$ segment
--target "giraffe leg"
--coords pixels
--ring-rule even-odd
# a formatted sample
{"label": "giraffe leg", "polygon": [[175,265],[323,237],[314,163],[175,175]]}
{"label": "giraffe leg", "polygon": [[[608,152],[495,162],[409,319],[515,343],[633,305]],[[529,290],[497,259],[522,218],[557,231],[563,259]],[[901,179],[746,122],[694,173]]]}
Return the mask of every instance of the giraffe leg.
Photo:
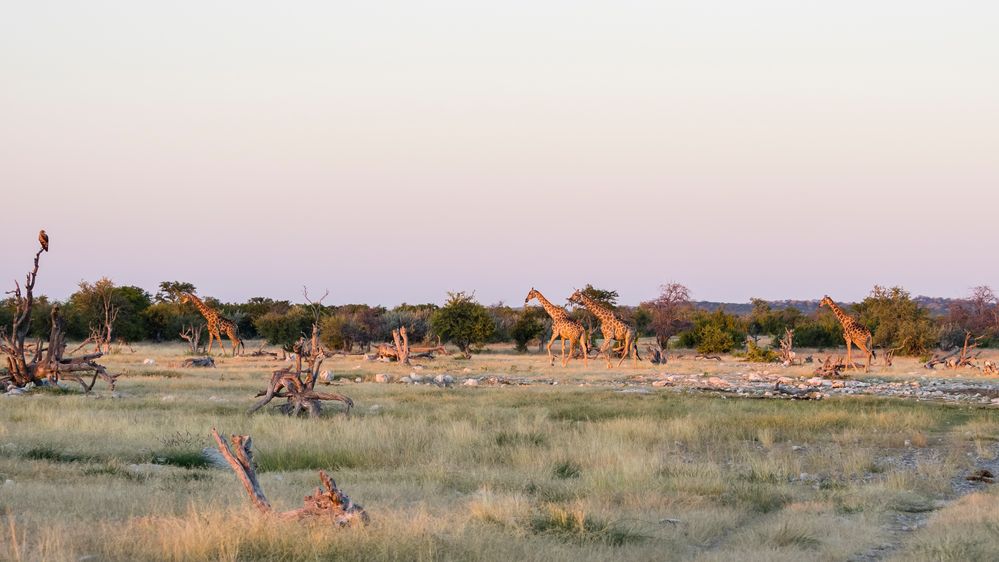
{"label": "giraffe leg", "polygon": [[209,342],[208,346],[206,350],[206,355],[210,356],[214,341],[214,333],[211,331],[209,331]]}
{"label": "giraffe leg", "polygon": [[[567,366],[573,355],[574,351],[575,342],[573,339],[569,339],[569,349],[567,357],[564,352],[564,346],[563,349],[563,355],[562,366],[563,368]],[[563,337],[563,347],[566,340]]]}
{"label": "giraffe leg", "polygon": [[624,342],[624,346],[622,351],[622,355],[619,361],[618,366],[619,367],[632,351],[632,336],[629,330],[625,335]]}
{"label": "giraffe leg", "polygon": [[847,355],[846,360],[846,364],[852,369],[856,370],[856,365],[852,361],[852,341],[850,338],[846,338]]}
{"label": "giraffe leg", "polygon": [[565,350],[566,343],[566,339],[564,335],[565,334],[561,334],[560,340],[561,344],[561,366],[565,368],[566,362],[566,348]]}
{"label": "giraffe leg", "polygon": [[555,340],[559,337],[558,334],[553,332],[552,336],[546,347],[549,356],[550,362],[550,366],[554,366],[554,359],[551,348]]}
{"label": "giraffe leg", "polygon": [[871,354],[870,350],[865,346],[866,342],[864,343],[857,342],[857,346],[860,351],[864,352],[866,356],[865,373],[869,372],[871,361]]}
{"label": "giraffe leg", "polygon": [[588,347],[586,335],[585,330],[580,337],[580,344],[582,352],[584,364],[584,368],[588,366],[587,358],[588,360]]}
{"label": "giraffe leg", "polygon": [[608,369],[612,367],[611,359],[611,355],[610,351],[614,342],[615,341],[606,334],[604,336],[604,341],[601,346],[599,353],[603,353],[607,362],[607,367]]}

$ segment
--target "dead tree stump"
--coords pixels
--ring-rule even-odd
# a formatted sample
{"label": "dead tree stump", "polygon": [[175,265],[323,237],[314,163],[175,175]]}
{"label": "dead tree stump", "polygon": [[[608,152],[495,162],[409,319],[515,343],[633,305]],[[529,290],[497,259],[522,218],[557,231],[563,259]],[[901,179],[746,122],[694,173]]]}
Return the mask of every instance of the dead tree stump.
{"label": "dead tree stump", "polygon": [[253,464],[252,447],[252,440],[250,436],[230,435],[232,447],[213,427],[212,435],[218,445],[218,449],[233,470],[248,494],[253,505],[264,514],[272,514],[284,519],[327,519],[339,527],[368,524],[369,517],[362,506],[353,502],[337,485],[335,481],[324,471],[318,471],[322,486],[316,489],[315,493],[304,497],[304,507],[284,512],[275,512],[258,481]]}

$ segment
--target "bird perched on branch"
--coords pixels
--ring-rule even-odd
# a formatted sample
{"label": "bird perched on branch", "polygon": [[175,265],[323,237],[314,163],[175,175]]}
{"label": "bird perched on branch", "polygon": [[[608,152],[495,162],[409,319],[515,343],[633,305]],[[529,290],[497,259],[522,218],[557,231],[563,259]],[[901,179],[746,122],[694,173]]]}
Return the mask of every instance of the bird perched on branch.
{"label": "bird perched on branch", "polygon": [[49,249],[49,238],[44,229],[39,232],[38,239],[40,243],[43,250],[47,252]]}

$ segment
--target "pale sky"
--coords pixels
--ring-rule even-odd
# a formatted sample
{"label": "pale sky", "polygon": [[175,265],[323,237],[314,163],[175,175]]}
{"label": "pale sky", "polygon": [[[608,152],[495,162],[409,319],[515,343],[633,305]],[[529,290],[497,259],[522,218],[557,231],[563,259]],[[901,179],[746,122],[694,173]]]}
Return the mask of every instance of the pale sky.
{"label": "pale sky", "polygon": [[533,285],[556,301],[584,283],[618,290],[625,304],[651,298],[664,281],[684,282],[698,299],[862,298],[874,284],[902,285],[915,294],[962,296],[977,284],[999,285],[999,3],[986,1],[596,1],[242,2],[7,2],[0,12],[0,281],[5,289],[28,268],[39,227],[53,238],[36,289],[62,299],[82,280],[106,276],[153,291],[160,280],[190,280],[206,295],[234,301],[258,295],[300,300],[301,285],[332,291],[327,303],[441,302],[447,290],[474,290],[481,301],[519,304]]}

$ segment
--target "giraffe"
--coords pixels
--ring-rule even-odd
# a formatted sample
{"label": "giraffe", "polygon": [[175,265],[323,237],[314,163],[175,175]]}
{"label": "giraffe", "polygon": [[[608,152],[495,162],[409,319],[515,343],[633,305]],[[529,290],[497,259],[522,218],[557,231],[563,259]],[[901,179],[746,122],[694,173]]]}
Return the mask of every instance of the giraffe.
{"label": "giraffe", "polygon": [[569,302],[582,305],[599,319],[601,323],[601,329],[604,341],[598,353],[605,353],[607,361],[607,368],[611,368],[611,347],[616,339],[623,342],[621,359],[618,364],[618,368],[628,355],[632,354],[634,364],[637,368],[637,343],[635,339],[635,331],[629,326],[616,317],[613,312],[598,302],[592,299],[580,290],[576,290],[569,298]]}
{"label": "giraffe", "polygon": [[[820,301],[820,306],[828,306],[832,311],[842,325],[844,338],[846,342],[847,352],[846,363],[856,369],[856,365],[852,361],[851,351],[854,344],[868,356],[865,367],[865,372],[869,372],[871,360],[875,355],[873,344],[873,338],[871,332],[846,313],[827,295]],[[870,348],[866,347],[870,342]]]}
{"label": "giraffe", "polygon": [[[547,346],[550,361],[550,365],[554,366],[554,357],[551,350],[553,343],[556,339],[561,339],[562,351],[561,367],[566,367],[573,354],[576,341],[580,344],[583,356],[584,366],[588,366],[587,358],[588,352],[585,330],[582,325],[570,319],[565,309],[550,302],[538,291],[533,287],[525,299],[525,306],[533,299],[537,299],[548,314],[552,319],[552,336]],[[569,343],[569,353],[566,357],[565,344],[567,339]]]}
{"label": "giraffe", "polygon": [[180,300],[181,304],[192,302],[197,308],[206,321],[209,335],[209,342],[206,354],[210,354],[215,338],[219,341],[220,347],[225,355],[221,333],[223,330],[232,344],[233,356],[236,356],[237,350],[243,348],[243,342],[238,336],[238,328],[234,323],[223,317],[214,309],[205,303],[193,293],[186,292],[181,294]]}

